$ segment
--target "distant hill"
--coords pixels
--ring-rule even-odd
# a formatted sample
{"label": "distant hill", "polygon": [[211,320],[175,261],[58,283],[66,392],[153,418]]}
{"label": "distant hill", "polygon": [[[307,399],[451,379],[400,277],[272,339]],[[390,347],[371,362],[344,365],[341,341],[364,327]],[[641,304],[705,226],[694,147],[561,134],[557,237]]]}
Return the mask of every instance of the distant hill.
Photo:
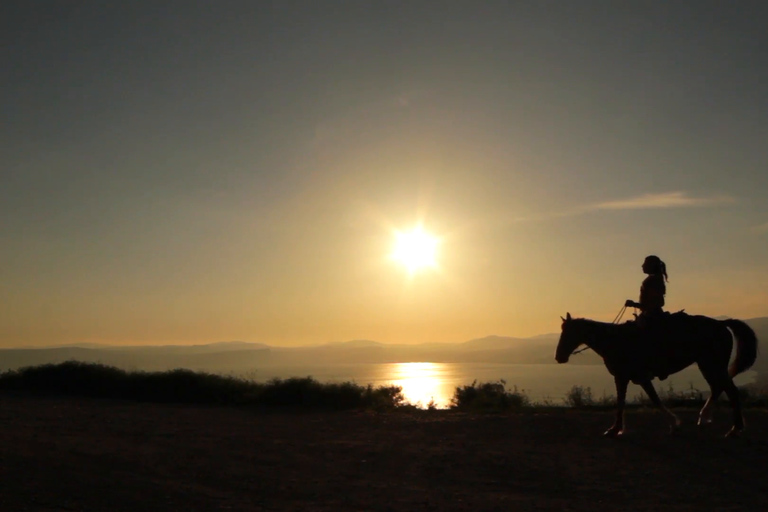
{"label": "distant hill", "polygon": [[[278,366],[310,366],[319,365],[412,362],[496,363],[511,364],[555,364],[554,353],[559,337],[558,332],[526,338],[520,338],[492,335],[459,343],[432,343],[412,345],[382,343],[370,340],[354,340],[315,346],[281,347],[243,341],[230,341],[197,345],[123,346],[95,345],[95,344],[38,348],[0,349],[0,370],[73,360],[101,363],[126,369],[154,371],[181,368],[220,373],[240,373]],[[746,320],[763,343],[768,343],[768,316]],[[602,360],[590,350],[573,357],[569,364],[601,364]],[[763,350],[753,369],[768,374],[768,357]]]}
{"label": "distant hill", "polygon": [[762,374],[768,374],[768,316],[746,320],[746,323],[755,331],[758,341],[758,357],[753,369]]}
{"label": "distant hill", "polygon": [[30,349],[0,349],[0,370],[4,370],[50,363],[58,363],[70,360],[99,363],[130,370],[143,370],[152,371],[179,368],[188,368],[196,370],[216,372],[229,371],[242,371],[254,368],[269,350],[255,345],[251,348],[242,349],[228,348],[223,350],[207,349],[196,346],[162,347],[100,348],[99,349],[74,347]]}
{"label": "distant hill", "polygon": [[332,342],[323,346],[338,348],[359,348],[382,347],[386,345],[379,342],[368,340],[350,340],[352,341],[340,342]]}
{"label": "distant hill", "polygon": [[[486,337],[470,340],[458,345],[464,349],[469,350],[509,349],[517,346],[522,343],[529,344],[541,345],[552,340],[548,339],[521,338],[497,336],[498,335],[491,335]],[[556,335],[553,340],[557,341]]]}

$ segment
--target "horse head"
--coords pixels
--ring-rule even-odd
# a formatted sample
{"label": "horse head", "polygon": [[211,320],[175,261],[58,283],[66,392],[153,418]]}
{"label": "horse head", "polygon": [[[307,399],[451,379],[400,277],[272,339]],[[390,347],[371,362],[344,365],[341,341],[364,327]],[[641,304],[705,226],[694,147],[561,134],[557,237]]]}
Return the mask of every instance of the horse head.
{"label": "horse head", "polygon": [[571,354],[584,342],[584,337],[578,328],[577,323],[568,312],[565,318],[562,317],[561,333],[555,355],[555,358],[558,363],[568,363]]}

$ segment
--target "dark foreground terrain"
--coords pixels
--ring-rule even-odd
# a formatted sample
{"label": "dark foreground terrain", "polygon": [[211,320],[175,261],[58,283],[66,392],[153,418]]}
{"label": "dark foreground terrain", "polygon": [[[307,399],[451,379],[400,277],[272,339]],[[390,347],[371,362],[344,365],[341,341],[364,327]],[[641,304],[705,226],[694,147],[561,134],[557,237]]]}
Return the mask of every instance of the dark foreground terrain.
{"label": "dark foreground terrain", "polygon": [[628,412],[629,432],[622,440],[606,440],[599,435],[611,422],[611,412],[560,410],[499,415],[463,414],[447,411],[408,413],[339,412],[260,412],[235,408],[165,405],[72,398],[37,398],[0,394],[0,510],[171,511],[238,510],[499,510],[768,511],[768,412],[754,409],[746,411],[748,430],[741,439],[728,440],[721,438],[728,427],[728,408],[721,407],[712,430],[698,432],[693,424],[696,411],[678,411],[687,424],[676,437],[667,436],[664,416],[643,409]]}

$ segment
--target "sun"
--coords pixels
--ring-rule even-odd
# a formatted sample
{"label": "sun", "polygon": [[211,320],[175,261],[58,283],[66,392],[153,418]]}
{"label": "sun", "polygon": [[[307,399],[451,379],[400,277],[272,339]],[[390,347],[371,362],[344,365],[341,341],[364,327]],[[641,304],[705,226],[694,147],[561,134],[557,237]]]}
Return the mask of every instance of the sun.
{"label": "sun", "polygon": [[396,232],[396,238],[394,250],[391,257],[405,266],[411,274],[426,268],[433,268],[437,267],[436,258],[438,239],[425,231],[419,226],[407,232]]}

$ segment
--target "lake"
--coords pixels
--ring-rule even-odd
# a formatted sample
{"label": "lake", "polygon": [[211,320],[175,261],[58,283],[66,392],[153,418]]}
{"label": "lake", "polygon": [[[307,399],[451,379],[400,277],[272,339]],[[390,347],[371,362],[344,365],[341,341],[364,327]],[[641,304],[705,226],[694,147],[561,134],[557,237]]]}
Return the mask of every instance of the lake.
{"label": "lake", "polygon": [[[370,384],[377,386],[392,384],[402,387],[406,400],[423,407],[431,401],[441,408],[448,407],[456,387],[471,384],[475,379],[479,382],[494,382],[503,379],[510,389],[515,386],[526,393],[532,401],[548,401],[560,405],[568,391],[575,385],[591,388],[593,397],[598,398],[604,395],[615,395],[614,380],[603,365],[510,364],[409,362],[404,363],[370,364],[341,364],[325,366],[288,366],[263,369],[248,375],[250,379],[263,382],[273,378],[303,377],[310,376],[321,382],[337,382],[352,381],[364,385]],[[692,387],[706,392],[710,389],[696,366],[692,366],[662,381],[654,380],[657,390],[666,390],[671,386],[678,392]],[[757,374],[753,371],[748,371],[734,379],[738,386],[752,382]],[[628,400],[643,393],[640,387],[630,384]]]}

